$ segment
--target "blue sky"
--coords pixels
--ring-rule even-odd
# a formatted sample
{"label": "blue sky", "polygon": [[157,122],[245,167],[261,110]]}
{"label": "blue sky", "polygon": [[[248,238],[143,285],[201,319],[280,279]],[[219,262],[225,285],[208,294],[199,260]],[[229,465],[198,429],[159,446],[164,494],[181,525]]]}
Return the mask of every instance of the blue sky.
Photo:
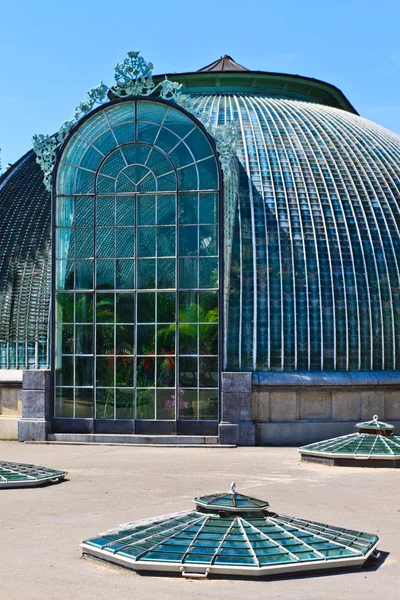
{"label": "blue sky", "polygon": [[78,102],[84,98],[88,89],[102,80],[112,85],[114,67],[131,49],[140,50],[145,59],[154,62],[154,73],[197,70],[226,53],[249,69],[293,73],[322,79],[339,87],[362,115],[400,134],[400,0],[338,0],[329,3],[322,0],[289,0],[271,3],[264,0],[203,0],[196,2],[177,0],[159,1],[116,0],[111,1],[75,0],[19,0],[0,3],[0,143],[3,168],[8,162],[12,163],[31,147],[31,136],[36,133],[54,133],[63,121],[71,117]]}

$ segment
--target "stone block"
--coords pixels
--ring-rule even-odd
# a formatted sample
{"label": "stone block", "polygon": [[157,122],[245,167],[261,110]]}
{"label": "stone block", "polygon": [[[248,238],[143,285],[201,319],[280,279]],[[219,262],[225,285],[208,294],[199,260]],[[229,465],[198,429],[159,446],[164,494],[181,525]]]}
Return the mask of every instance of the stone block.
{"label": "stone block", "polygon": [[253,409],[253,422],[268,422],[270,419],[270,405],[269,392],[259,391],[253,391],[252,397]]}
{"label": "stone block", "polygon": [[[385,414],[385,391],[372,390],[370,391],[361,391],[361,413],[360,417],[362,421],[371,420],[376,413],[380,419],[383,419]],[[399,397],[400,399],[400,393],[398,393]]]}
{"label": "stone block", "polygon": [[238,425],[230,423],[219,423],[219,440],[220,444],[237,445],[238,439]]}
{"label": "stone block", "polygon": [[332,393],[332,419],[335,421],[359,421],[360,419],[361,392],[357,391],[347,391],[339,392],[341,391]]}
{"label": "stone block", "polygon": [[18,441],[22,442],[27,441],[46,441],[49,425],[46,421],[42,420],[18,420]]}
{"label": "stone block", "polygon": [[243,393],[223,392],[222,391],[221,414],[223,422],[232,422],[234,423],[242,421],[252,421],[252,392]]}
{"label": "stone block", "polygon": [[22,413],[22,392],[21,387],[16,387],[3,387],[0,391],[0,415],[8,417],[20,417]]}
{"label": "stone block", "polygon": [[288,392],[270,392],[270,421],[295,421],[297,417],[296,402],[297,392],[286,391]]}
{"label": "stone block", "polygon": [[252,423],[240,423],[238,426],[238,430],[237,445],[240,446],[255,446],[255,425]]}
{"label": "stone block", "polygon": [[51,374],[50,370],[28,370],[24,371],[23,370],[22,387],[23,390],[44,390],[49,393],[50,392],[51,378]]}
{"label": "stone block", "polygon": [[331,393],[327,392],[299,392],[299,418],[307,420],[326,420],[331,418]]}
{"label": "stone block", "polygon": [[18,440],[18,419],[14,418],[0,417],[0,440]]}
{"label": "stone block", "polygon": [[245,393],[251,392],[252,386],[252,372],[223,372],[221,375],[221,386],[222,392]]}
{"label": "stone block", "polygon": [[[379,417],[384,419],[389,422],[392,420],[400,419],[400,391],[394,390],[384,391],[384,400],[385,408],[384,417],[378,414]],[[395,432],[398,436],[400,432]]]}
{"label": "stone block", "polygon": [[288,423],[258,423],[255,425],[256,429],[256,445],[289,446],[299,446],[355,432],[354,425],[356,423],[352,422],[303,422],[297,422]]}
{"label": "stone block", "polygon": [[44,390],[23,390],[23,397],[22,418],[37,419],[45,419],[47,415],[46,414],[46,394]]}

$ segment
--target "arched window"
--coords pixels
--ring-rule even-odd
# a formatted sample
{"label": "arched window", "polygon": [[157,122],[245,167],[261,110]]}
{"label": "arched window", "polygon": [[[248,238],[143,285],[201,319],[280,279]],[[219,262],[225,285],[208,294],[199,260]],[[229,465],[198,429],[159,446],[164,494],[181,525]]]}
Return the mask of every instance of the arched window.
{"label": "arched window", "polygon": [[138,420],[136,431],[156,431],[150,423],[163,421],[166,433],[175,430],[165,422],[186,421],[218,421],[219,257],[218,231],[220,174],[215,153],[206,134],[192,117],[168,103],[148,100],[127,100],[111,104],[96,111],[78,126],[64,147],[57,166],[54,191],[55,213],[55,315],[54,353],[56,418],[91,419],[101,422],[113,420],[109,430],[118,430],[117,421]]}

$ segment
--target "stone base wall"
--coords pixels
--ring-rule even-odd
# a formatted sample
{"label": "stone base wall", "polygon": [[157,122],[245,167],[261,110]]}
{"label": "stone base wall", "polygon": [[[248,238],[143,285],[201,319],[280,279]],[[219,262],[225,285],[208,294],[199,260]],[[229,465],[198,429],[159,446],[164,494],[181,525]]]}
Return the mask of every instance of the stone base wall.
{"label": "stone base wall", "polygon": [[18,437],[18,421],[22,414],[22,371],[18,370],[0,370],[0,440],[16,440]]}

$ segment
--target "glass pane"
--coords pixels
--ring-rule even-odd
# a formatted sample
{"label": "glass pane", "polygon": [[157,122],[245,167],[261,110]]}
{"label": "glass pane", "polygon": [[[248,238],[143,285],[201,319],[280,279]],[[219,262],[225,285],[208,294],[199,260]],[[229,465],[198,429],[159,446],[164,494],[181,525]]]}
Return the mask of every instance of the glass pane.
{"label": "glass pane", "polygon": [[56,322],[73,323],[74,321],[74,294],[66,293],[60,293],[56,295]]}
{"label": "glass pane", "polygon": [[134,419],[134,389],[116,389],[116,419]]}
{"label": "glass pane", "polygon": [[204,288],[218,288],[218,258],[200,258],[199,273],[199,287]]}
{"label": "glass pane", "polygon": [[197,398],[198,392],[197,390],[183,389],[179,389],[179,419],[186,420],[192,420],[197,419],[198,409],[198,403]]}
{"label": "glass pane", "polygon": [[76,341],[76,348],[75,350],[76,354],[93,354],[93,325],[76,325],[75,331]]}
{"label": "glass pane", "polygon": [[115,223],[115,196],[100,196],[96,198],[96,222],[97,226],[113,226]]}
{"label": "glass pane", "polygon": [[185,167],[179,170],[178,173],[179,189],[183,191],[186,190],[195,190],[199,189],[198,184],[198,174],[196,166],[192,164],[192,166]]}
{"label": "glass pane", "polygon": [[93,386],[93,357],[75,357],[75,385],[84,387],[87,386]]}
{"label": "glass pane", "polygon": [[159,292],[157,295],[157,321],[160,323],[171,323],[175,322],[176,310],[175,306],[176,302],[175,293],[163,292]]}
{"label": "glass pane", "polygon": [[205,256],[214,256],[218,255],[218,244],[217,227],[208,225],[206,226],[199,226],[199,239],[200,255]]}
{"label": "glass pane", "polygon": [[157,289],[171,289],[176,287],[175,278],[175,274],[176,264],[175,259],[157,259]]}
{"label": "glass pane", "polygon": [[151,225],[155,224],[155,196],[151,195],[147,196],[137,196],[137,225]]}
{"label": "glass pane", "polygon": [[179,288],[198,288],[198,258],[179,258]]}
{"label": "glass pane", "polygon": [[100,258],[113,258],[115,255],[114,236],[115,228],[98,228],[96,231],[96,256]]}
{"label": "glass pane", "polygon": [[[57,351],[63,354],[74,354],[74,330],[73,325],[67,325],[63,324],[65,325],[60,325],[56,327],[57,335]],[[61,339],[61,348],[59,348],[59,342]]]}
{"label": "glass pane", "polygon": [[97,325],[96,330],[96,353],[100,355],[105,355],[114,354],[114,325]]}
{"label": "glass pane", "polygon": [[116,386],[123,387],[132,387],[134,384],[134,362],[133,357],[126,356],[122,357],[116,357]]}
{"label": "glass pane", "polygon": [[199,219],[200,223],[218,223],[218,202],[217,204],[218,194],[200,194]]}
{"label": "glass pane", "polygon": [[76,289],[93,289],[93,266],[94,260],[88,260],[84,261],[78,260],[80,261],[76,261]]}
{"label": "glass pane", "polygon": [[93,198],[89,197],[77,197],[75,201],[76,217],[76,226],[88,226],[94,224],[94,213]]}
{"label": "glass pane", "polygon": [[116,293],[116,323],[135,323],[135,298],[134,294],[125,293]]}
{"label": "glass pane", "polygon": [[94,390],[91,388],[76,388],[75,393],[75,418],[93,418],[93,404]]}
{"label": "glass pane", "polygon": [[76,322],[84,322],[89,323],[93,321],[93,293],[77,293],[76,296]]}
{"label": "glass pane", "polygon": [[67,227],[74,225],[74,197],[63,197],[61,198],[57,198],[56,203],[56,226]]}
{"label": "glass pane", "polygon": [[193,256],[198,255],[198,226],[179,226],[179,256]]}
{"label": "glass pane", "polygon": [[135,201],[134,197],[118,197],[116,200],[116,225],[124,225],[126,226],[135,224]]}
{"label": "glass pane", "polygon": [[176,227],[169,227],[163,226],[157,228],[157,256],[175,256],[175,247]]}
{"label": "glass pane", "polygon": [[130,259],[117,259],[115,262],[116,289],[135,289],[134,270],[134,260]]}
{"label": "glass pane", "polygon": [[60,260],[56,260],[56,289],[61,290],[68,290],[74,288],[74,261]]}
{"label": "glass pane", "polygon": [[154,387],[155,383],[155,359],[152,357],[143,357],[137,359],[137,373],[136,375],[137,379],[136,383],[137,387]]}
{"label": "glass pane", "polygon": [[55,381],[57,386],[73,386],[73,356],[56,356],[55,361]]}
{"label": "glass pane", "polygon": [[186,137],[185,141],[191,149],[194,155],[196,161],[201,160],[205,158],[213,155],[213,151],[204,133],[197,127]]}
{"label": "glass pane", "polygon": [[214,322],[218,321],[218,292],[199,292],[199,321],[208,322]]}
{"label": "glass pane", "polygon": [[155,329],[154,325],[137,325],[137,353],[142,355],[155,354]]}
{"label": "glass pane", "polygon": [[74,404],[73,393],[74,392],[73,388],[61,388],[56,388],[55,411],[55,416],[64,418],[73,417],[74,408]]}
{"label": "glass pane", "polygon": [[136,261],[137,267],[137,289],[155,289],[155,259],[140,259]]}
{"label": "glass pane", "polygon": [[166,195],[168,194],[158,196],[157,201],[157,223],[160,225],[175,224],[176,218],[176,195]]}
{"label": "glass pane", "polygon": [[198,194],[180,194],[179,197],[179,224],[198,224]]}
{"label": "glass pane", "polygon": [[115,262],[114,260],[96,260],[96,287],[99,289],[114,289]]}
{"label": "glass pane", "polygon": [[137,230],[137,257],[154,257],[156,254],[156,227],[139,227]]}
{"label": "glass pane", "polygon": [[197,371],[198,369],[197,361],[198,361],[197,357],[179,357],[179,385],[183,387],[197,387],[198,383]]}
{"label": "glass pane", "polygon": [[138,323],[155,323],[155,295],[154,291],[149,293],[143,293],[137,294],[137,319]]}
{"label": "glass pane", "polygon": [[134,325],[116,325],[116,355],[134,355]]}
{"label": "glass pane", "polygon": [[218,355],[218,325],[211,324],[213,325],[199,325],[199,354],[210,355]]}
{"label": "glass pane", "polygon": [[169,153],[169,158],[173,161],[175,169],[194,163],[194,157],[185,143],[186,142],[181,142]]}
{"label": "glass pane", "polygon": [[138,121],[146,121],[161,124],[165,117],[166,112],[169,108],[165,105],[156,103],[149,101],[142,101],[137,102],[137,115]]}
{"label": "glass pane", "polygon": [[97,323],[114,323],[114,294],[108,294],[96,293],[96,319]]}
{"label": "glass pane", "polygon": [[167,357],[157,358],[157,387],[175,387],[175,356],[165,356]]}
{"label": "glass pane", "polygon": [[117,228],[116,231],[116,257],[134,257],[134,240],[135,242],[134,229],[132,228]]}
{"label": "glass pane", "polygon": [[217,390],[200,390],[199,395],[199,419],[210,420],[218,420],[218,394]]}
{"label": "glass pane", "polygon": [[156,390],[156,394],[157,420],[174,420],[175,418],[176,394],[175,390]]}
{"label": "glass pane", "polygon": [[136,411],[136,419],[155,419],[155,389],[144,389],[142,390],[137,390]]}
{"label": "glass pane", "polygon": [[114,389],[97,389],[96,394],[96,419],[114,419]]}
{"label": "glass pane", "polygon": [[94,233],[92,228],[77,228],[75,231],[75,249],[76,257],[81,258],[92,258],[94,255]]}
{"label": "glass pane", "polygon": [[96,382],[97,386],[101,386],[108,387],[114,386],[114,359],[113,355],[108,357],[102,357],[96,359]]}
{"label": "glass pane", "polygon": [[197,325],[183,325],[179,324],[179,354],[198,354],[197,345]]}
{"label": "glass pane", "polygon": [[157,325],[157,354],[162,355],[171,354],[175,354],[175,338],[176,328],[174,324],[169,325]]}
{"label": "glass pane", "polygon": [[199,175],[200,185],[200,189],[207,190],[218,189],[218,173],[215,159],[216,158],[212,157],[198,163],[197,164]]}
{"label": "glass pane", "polygon": [[218,357],[212,358],[199,358],[199,369],[200,387],[218,387]]}
{"label": "glass pane", "polygon": [[198,292],[179,292],[179,321],[183,323],[197,322],[199,317],[199,308],[197,302]]}
{"label": "glass pane", "polygon": [[74,259],[74,234],[75,230],[71,228],[56,228],[56,257],[62,259]]}

